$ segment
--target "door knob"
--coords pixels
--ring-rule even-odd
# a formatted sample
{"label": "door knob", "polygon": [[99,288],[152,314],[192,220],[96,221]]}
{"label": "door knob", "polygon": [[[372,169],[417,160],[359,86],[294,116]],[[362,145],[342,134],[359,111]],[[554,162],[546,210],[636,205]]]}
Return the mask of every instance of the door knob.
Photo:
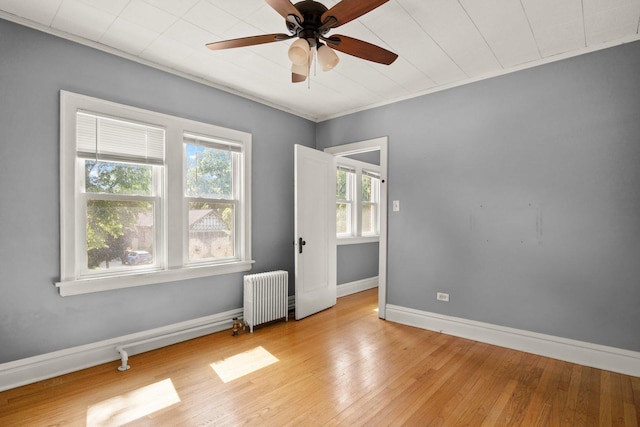
{"label": "door knob", "polygon": [[299,253],[302,254],[303,252],[303,246],[306,245],[306,240],[305,242],[301,236],[299,239]]}

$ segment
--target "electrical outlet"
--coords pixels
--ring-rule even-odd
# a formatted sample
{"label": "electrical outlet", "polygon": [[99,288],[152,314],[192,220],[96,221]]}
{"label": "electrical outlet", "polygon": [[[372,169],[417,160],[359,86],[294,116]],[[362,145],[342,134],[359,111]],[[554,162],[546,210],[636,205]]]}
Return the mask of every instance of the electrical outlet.
{"label": "electrical outlet", "polygon": [[449,294],[447,293],[438,292],[437,295],[437,300],[445,302],[449,302]]}

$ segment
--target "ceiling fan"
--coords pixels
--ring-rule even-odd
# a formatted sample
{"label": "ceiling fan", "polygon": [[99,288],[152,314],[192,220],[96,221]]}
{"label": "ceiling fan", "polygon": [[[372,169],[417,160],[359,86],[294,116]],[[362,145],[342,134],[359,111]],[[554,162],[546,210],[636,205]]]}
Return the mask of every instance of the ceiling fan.
{"label": "ceiling fan", "polygon": [[342,0],[330,9],[315,0],[304,0],[294,4],[289,0],[264,0],[285,19],[286,25],[290,34],[278,33],[246,37],[209,43],[205,46],[212,50],[217,50],[249,46],[298,38],[289,48],[288,55],[292,63],[292,83],[305,81],[308,75],[315,49],[318,64],[326,71],[333,69],[340,60],[332,49],[366,60],[388,65],[394,62],[398,55],[383,48],[358,39],[342,35],[326,36],[329,31],[360,17],[387,2],[389,0]]}

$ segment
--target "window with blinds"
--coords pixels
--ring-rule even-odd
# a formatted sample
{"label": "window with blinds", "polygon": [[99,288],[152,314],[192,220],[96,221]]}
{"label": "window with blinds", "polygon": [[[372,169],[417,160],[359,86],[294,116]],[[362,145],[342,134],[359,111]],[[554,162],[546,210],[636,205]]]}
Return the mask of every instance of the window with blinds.
{"label": "window with blinds", "polygon": [[162,225],[161,208],[164,195],[163,183],[161,179],[164,165],[165,137],[164,129],[146,124],[103,116],[79,110],[76,114],[76,155],[84,174],[81,184],[81,190],[77,197],[78,209],[86,222],[85,236],[80,243],[82,250],[78,257],[82,261],[78,266],[80,275],[86,277],[110,276],[115,274],[157,270],[163,268],[163,237],[160,232]]}
{"label": "window with blinds", "polygon": [[251,269],[250,172],[251,134],[62,91],[61,90],[61,143],[60,164],[61,186],[61,278],[56,284],[63,296],[246,271]]}

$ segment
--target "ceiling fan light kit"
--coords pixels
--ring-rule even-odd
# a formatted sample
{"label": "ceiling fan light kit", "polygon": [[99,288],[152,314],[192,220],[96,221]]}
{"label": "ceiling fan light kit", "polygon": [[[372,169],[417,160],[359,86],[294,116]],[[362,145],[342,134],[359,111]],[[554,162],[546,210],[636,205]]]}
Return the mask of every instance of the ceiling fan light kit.
{"label": "ceiling fan light kit", "polygon": [[289,0],[264,0],[285,19],[285,23],[290,34],[279,33],[247,37],[210,43],[205,46],[212,50],[216,50],[249,46],[298,38],[290,47],[288,51],[288,56],[292,63],[292,82],[297,83],[306,80],[313,57],[313,50],[316,50],[317,61],[323,71],[328,71],[334,68],[339,62],[339,58],[333,49],[359,58],[378,63],[388,65],[395,61],[397,54],[380,47],[361,40],[342,35],[326,36],[329,31],[355,19],[384,4],[389,0],[342,0],[330,9],[315,0],[304,0],[294,4]]}
{"label": "ceiling fan light kit", "polygon": [[326,45],[320,45],[317,50],[317,59],[320,66],[323,71],[329,71],[333,69],[339,62],[339,58],[335,52]]}
{"label": "ceiling fan light kit", "polygon": [[303,65],[309,62],[311,47],[308,42],[304,39],[299,38],[291,45],[288,51],[288,56],[291,61],[294,65]]}
{"label": "ceiling fan light kit", "polygon": [[291,69],[293,74],[306,78],[309,74],[310,66],[310,62],[306,62],[308,63],[300,64],[292,64],[292,68]]}

